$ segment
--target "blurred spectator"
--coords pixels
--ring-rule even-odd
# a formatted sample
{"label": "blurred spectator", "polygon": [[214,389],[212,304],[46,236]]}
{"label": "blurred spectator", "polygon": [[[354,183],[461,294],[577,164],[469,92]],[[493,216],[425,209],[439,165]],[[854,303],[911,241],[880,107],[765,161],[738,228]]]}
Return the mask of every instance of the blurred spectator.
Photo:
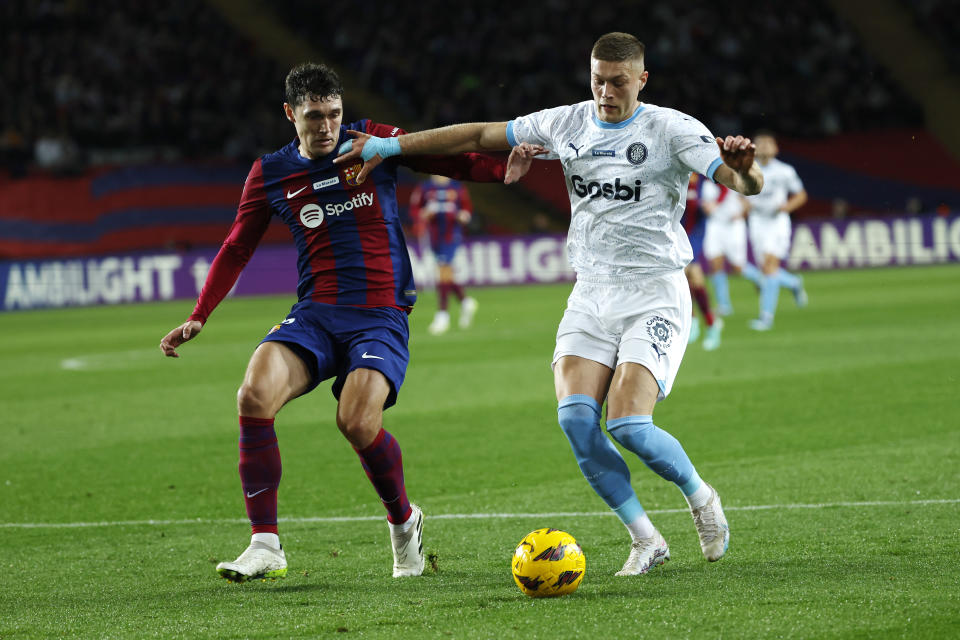
{"label": "blurred spectator", "polygon": [[64,132],[57,132],[49,130],[41,134],[36,140],[34,146],[34,162],[41,168],[60,175],[67,175],[77,173],[81,168],[80,152],[75,142]]}
{"label": "blurred spectator", "polygon": [[843,198],[835,198],[832,202],[831,214],[834,219],[839,220],[846,219],[849,215],[849,202]]}

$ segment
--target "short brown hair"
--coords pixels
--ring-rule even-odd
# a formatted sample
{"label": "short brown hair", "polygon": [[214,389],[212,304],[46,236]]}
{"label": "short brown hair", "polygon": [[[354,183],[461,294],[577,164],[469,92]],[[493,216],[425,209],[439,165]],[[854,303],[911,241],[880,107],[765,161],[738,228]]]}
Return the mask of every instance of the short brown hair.
{"label": "short brown hair", "polygon": [[324,100],[334,97],[342,97],[343,89],[339,77],[331,68],[323,64],[307,62],[294,67],[288,74],[285,80],[285,94],[286,102],[295,108],[307,100]]}
{"label": "short brown hair", "polygon": [[630,61],[638,59],[643,60],[646,46],[633,35],[621,32],[611,32],[600,37],[595,43],[591,52],[592,57],[598,60],[614,62]]}

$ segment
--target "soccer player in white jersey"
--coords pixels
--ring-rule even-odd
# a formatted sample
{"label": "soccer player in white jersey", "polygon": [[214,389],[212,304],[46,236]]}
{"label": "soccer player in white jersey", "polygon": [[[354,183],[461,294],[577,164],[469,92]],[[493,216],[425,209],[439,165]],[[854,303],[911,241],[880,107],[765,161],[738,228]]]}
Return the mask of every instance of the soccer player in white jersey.
{"label": "soccer player in white jersey", "polygon": [[691,320],[691,297],[682,269],[692,258],[691,246],[680,224],[689,176],[694,170],[744,194],[758,193],[764,177],[754,162],[755,146],[744,137],[715,138],[702,123],[677,111],[639,102],[639,93],[649,78],[644,66],[644,45],[630,34],[612,33],[602,36],[593,47],[590,63],[592,100],[542,111],[507,122],[462,124],[385,139],[361,135],[341,148],[341,161],[366,160],[358,178],[363,178],[381,159],[395,154],[448,153],[473,149],[495,150],[534,145],[559,153],[573,210],[567,248],[578,277],[558,330],[553,362],[559,423],[589,484],[622,520],[633,538],[630,554],[619,575],[642,574],[669,559],[668,546],[643,509],[631,485],[630,472],[621,454],[600,428],[601,405],[607,403],[606,427],[610,435],[660,476],[678,485],[689,503],[705,557],[712,562],[720,559],[728,548],[729,530],[717,492],[700,478],[678,440],[652,423],[654,405],[669,393],[686,346]]}
{"label": "soccer player in white jersey", "polygon": [[718,312],[722,317],[733,313],[726,270],[728,264],[732,272],[736,275],[742,274],[747,258],[747,244],[746,217],[749,210],[749,204],[743,196],[721,185],[708,181],[701,181],[700,207],[707,217],[703,245],[703,253],[708,263],[717,303]]}
{"label": "soccer player in white jersey", "polygon": [[749,235],[755,261],[759,264],[762,274],[757,274],[755,270],[745,270],[744,275],[753,280],[760,288],[759,317],[749,322],[753,330],[766,331],[772,329],[777,306],[780,288],[784,287],[792,291],[797,306],[804,307],[807,303],[807,295],[803,285],[802,278],[783,269],[780,264],[789,254],[791,231],[790,214],[806,203],[808,196],[798,175],[794,168],[776,158],[779,149],[772,133],[764,131],[755,135],[756,157],[764,175],[764,189],[759,193],[748,197],[751,207],[749,218]]}

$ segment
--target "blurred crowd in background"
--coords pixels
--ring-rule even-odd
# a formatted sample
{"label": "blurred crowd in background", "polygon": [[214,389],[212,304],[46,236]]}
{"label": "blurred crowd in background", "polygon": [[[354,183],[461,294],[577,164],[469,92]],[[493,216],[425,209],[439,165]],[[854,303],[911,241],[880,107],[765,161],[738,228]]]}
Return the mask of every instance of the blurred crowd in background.
{"label": "blurred crowd in background", "polygon": [[[718,135],[751,132],[763,126],[789,136],[819,136],[891,126],[921,125],[921,111],[861,48],[851,28],[838,20],[823,2],[759,3],[743,0],[708,3],[585,2],[570,0],[518,3],[501,0],[481,4],[432,1],[410,3],[370,0],[363,11],[377,16],[377,20],[358,20],[355,7],[334,3],[324,15],[339,25],[330,35],[329,48],[340,64],[349,67],[365,85],[373,86],[425,126],[467,121],[504,120],[542,108],[589,99],[589,52],[596,37],[614,26],[635,35],[647,45],[646,67],[651,76],[642,100],[698,116]],[[307,38],[315,27],[300,19],[312,4],[310,0],[289,0],[276,7],[291,27]]]}
{"label": "blurred crowd in background", "polygon": [[[736,0],[719,3],[584,2],[573,0],[546,0],[537,3],[368,0],[364,3],[288,0],[268,5],[285,25],[311,44],[356,85],[382,96],[419,127],[475,120],[504,120],[542,108],[589,99],[588,53],[595,38],[613,25],[637,35],[648,47],[646,63],[651,75],[643,100],[695,114],[718,135],[768,128],[790,137],[820,137],[842,132],[923,126],[922,111],[861,46],[853,30],[833,14],[824,0],[767,4]],[[14,177],[36,167],[65,174],[93,164],[184,159],[249,160],[290,140],[292,131],[282,117],[283,79],[288,67],[241,35],[203,0],[5,0],[0,3],[0,162]],[[918,22],[959,61],[960,8],[950,0],[906,0]]]}
{"label": "blurred crowd in background", "polygon": [[286,66],[257,50],[203,0],[100,0],[81,2],[65,0],[3,0],[0,4],[0,91],[3,95],[0,126],[0,153],[8,170],[20,175],[30,164],[65,174],[91,164],[206,158],[242,159],[246,163],[264,149],[291,137],[280,110]]}

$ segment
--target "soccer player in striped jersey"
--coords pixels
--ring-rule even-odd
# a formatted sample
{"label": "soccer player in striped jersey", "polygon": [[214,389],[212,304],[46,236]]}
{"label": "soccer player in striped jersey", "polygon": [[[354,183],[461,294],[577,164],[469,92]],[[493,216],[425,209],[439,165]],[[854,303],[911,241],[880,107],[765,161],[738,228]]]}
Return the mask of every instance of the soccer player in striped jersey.
{"label": "soccer player in striped jersey", "polygon": [[472,220],[473,208],[469,195],[464,185],[445,176],[431,176],[416,187],[411,195],[410,204],[410,215],[424,231],[437,265],[437,282],[438,308],[428,330],[433,335],[444,334],[450,327],[450,318],[447,305],[450,292],[456,296],[460,305],[459,327],[468,328],[479,305],[475,299],[465,294],[462,285],[456,281],[452,261],[463,240],[463,228]]}
{"label": "soccer player in striped jersey", "polygon": [[755,269],[743,271],[745,276],[755,281],[760,289],[760,309],[758,318],[751,320],[749,327],[758,331],[767,331],[772,329],[781,286],[792,291],[797,307],[805,307],[809,301],[801,277],[791,273],[781,267],[782,261],[788,257],[792,232],[790,214],[805,204],[808,198],[802,182],[794,167],[775,158],[779,151],[774,134],[763,130],[755,135],[756,159],[764,174],[765,188],[761,193],[748,197],[751,207],[748,220],[750,241],[755,260],[759,265],[761,274]]}
{"label": "soccer player in striped jersey", "polygon": [[337,163],[351,164],[364,157],[361,180],[381,161],[394,155],[503,149],[530,144],[540,145],[560,155],[572,208],[567,249],[578,278],[558,330],[553,362],[559,421],[588,483],[620,518],[633,539],[629,556],[618,575],[640,575],[670,558],[667,544],[645,513],[633,489],[625,460],[600,428],[601,406],[606,401],[606,427],[610,435],[660,476],[674,483],[683,493],[691,509],[703,553],[709,561],[719,560],[727,550],[730,531],[716,490],[701,479],[679,441],[651,421],[655,404],[669,393],[686,346],[691,320],[691,298],[682,268],[692,259],[691,247],[680,223],[690,172],[696,172],[747,195],[760,192],[764,178],[754,161],[755,145],[743,136],[715,138],[703,124],[680,112],[639,102],[639,93],[649,78],[644,66],[644,45],[630,34],[612,33],[602,36],[593,47],[590,62],[592,101],[548,109],[506,122],[460,124],[384,140],[356,133],[356,139],[344,145]]}
{"label": "soccer player in striped jersey", "polygon": [[[404,133],[400,128],[365,120],[343,125],[342,85],[334,71],[324,65],[308,63],[293,68],[286,78],[284,111],[298,135],[290,144],[255,161],[246,180],[236,218],[210,269],[192,315],[163,338],[159,347],[168,357],[178,357],[176,348],[197,336],[216,307],[230,291],[274,216],[288,226],[298,251],[298,300],[284,320],[269,331],[252,355],[238,393],[239,435],[239,475],[253,534],[249,547],[234,561],[217,565],[220,576],[239,583],[257,577],[283,577],[288,567],[277,528],[277,492],[281,476],[281,462],[274,425],[275,416],[286,403],[312,390],[323,380],[335,378],[332,390],[338,401],[335,423],[356,451],[363,468],[386,509],[393,550],[393,577],[416,576],[423,572],[422,532],[423,512],[407,498],[400,446],[382,424],[383,410],[395,404],[409,361],[407,316],[417,297],[400,221],[396,196],[398,165],[467,180],[502,181],[508,168],[504,158],[481,154],[404,158],[379,164],[362,184],[357,179],[362,163],[332,164],[336,149],[347,139],[347,128],[388,137]],[[513,170],[525,171],[531,160],[511,158]]]}

